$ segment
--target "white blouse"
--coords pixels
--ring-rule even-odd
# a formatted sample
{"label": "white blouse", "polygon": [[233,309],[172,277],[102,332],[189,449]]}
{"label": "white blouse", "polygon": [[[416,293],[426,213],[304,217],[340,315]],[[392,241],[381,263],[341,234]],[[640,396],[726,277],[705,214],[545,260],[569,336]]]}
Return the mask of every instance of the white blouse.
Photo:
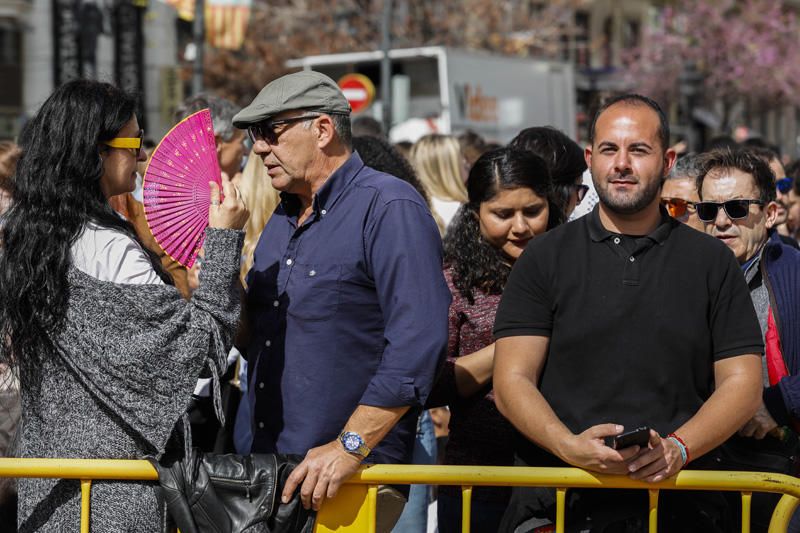
{"label": "white blouse", "polygon": [[90,222],[86,225],[71,249],[73,265],[81,271],[102,281],[132,284],[164,284],[154,269],[146,253],[136,241],[118,230],[102,227]]}

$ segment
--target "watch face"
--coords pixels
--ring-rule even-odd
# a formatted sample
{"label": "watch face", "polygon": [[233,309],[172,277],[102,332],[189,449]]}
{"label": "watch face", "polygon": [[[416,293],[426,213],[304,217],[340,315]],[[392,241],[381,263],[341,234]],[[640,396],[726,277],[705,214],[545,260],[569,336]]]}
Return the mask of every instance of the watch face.
{"label": "watch face", "polygon": [[362,439],[357,433],[351,432],[346,432],[342,437],[342,443],[345,449],[352,452],[358,450],[362,443]]}

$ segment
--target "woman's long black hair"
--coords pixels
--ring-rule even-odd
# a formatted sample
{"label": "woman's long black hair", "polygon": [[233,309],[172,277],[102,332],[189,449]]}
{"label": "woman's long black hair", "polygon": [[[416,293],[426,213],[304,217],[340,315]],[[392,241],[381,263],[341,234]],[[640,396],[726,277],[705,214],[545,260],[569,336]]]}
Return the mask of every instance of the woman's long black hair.
{"label": "woman's long black hair", "polygon": [[[23,151],[15,173],[14,204],[7,214],[2,233],[3,250],[0,256],[0,334],[4,340],[0,362],[17,366],[24,391],[39,388],[41,362],[55,353],[52,337],[63,325],[69,298],[67,273],[72,263],[70,249],[87,222],[117,230],[140,242],[132,226],[112,210],[99,186],[104,167],[100,154],[106,148],[100,143],[114,138],[136,111],[136,98],[109,84],[79,79],[62,85],[47,99],[38,112],[24,127],[19,143]],[[158,273],[163,276],[163,269],[154,254],[148,252]]]}
{"label": "woman's long black hair", "polygon": [[547,199],[549,208],[548,230],[563,222],[563,210],[561,201],[551,182],[546,163],[539,157],[527,151],[506,147],[485,152],[473,165],[467,181],[468,203],[462,206],[451,223],[444,240],[444,263],[453,270],[453,283],[460,293],[472,303],[475,289],[491,294],[500,294],[507,280],[511,266],[499,250],[487,242],[480,233],[479,212],[481,203],[489,201],[502,189],[528,188],[541,197]]}

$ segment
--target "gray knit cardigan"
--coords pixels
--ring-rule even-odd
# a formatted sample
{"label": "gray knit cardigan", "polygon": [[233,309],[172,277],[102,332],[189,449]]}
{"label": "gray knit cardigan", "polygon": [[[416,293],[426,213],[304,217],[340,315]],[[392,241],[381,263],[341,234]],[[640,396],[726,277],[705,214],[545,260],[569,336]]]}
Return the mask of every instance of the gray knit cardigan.
{"label": "gray knit cardigan", "polygon": [[[139,459],[148,454],[161,455],[186,408],[199,376],[210,372],[216,382],[223,371],[239,315],[240,298],[238,280],[243,231],[208,229],[205,242],[206,256],[200,276],[200,285],[190,301],[183,300],[174,287],[158,285],[126,285],[100,281],[72,267],[68,274],[70,294],[65,326],[53,336],[58,353],[44,359],[41,388],[37,394],[23,391],[23,416],[19,445],[20,457]],[[152,482],[95,481],[91,487],[91,532],[159,532],[161,519]],[[78,480],[21,479],[19,483],[19,532],[36,532],[79,532],[80,488]]]}

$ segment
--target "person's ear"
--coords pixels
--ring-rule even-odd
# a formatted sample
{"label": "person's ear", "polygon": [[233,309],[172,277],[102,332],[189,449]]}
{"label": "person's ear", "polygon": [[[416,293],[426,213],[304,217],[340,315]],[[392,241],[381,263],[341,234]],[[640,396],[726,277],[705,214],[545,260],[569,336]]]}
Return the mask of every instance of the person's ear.
{"label": "person's ear", "polygon": [[587,165],[587,167],[591,170],[592,149],[592,145],[587,145],[585,148],[584,155],[585,161]]}
{"label": "person's ear", "polygon": [[332,142],[335,136],[335,130],[333,122],[330,116],[326,115],[321,115],[319,118],[315,119],[312,125],[312,130],[317,140],[317,144],[319,148],[325,148]]}
{"label": "person's ear", "polygon": [[671,170],[674,166],[677,160],[677,152],[673,148],[669,148],[665,153],[664,158],[664,173],[662,177],[668,176]]}
{"label": "person's ear", "polygon": [[764,207],[765,217],[765,224],[767,229],[771,229],[776,225],[778,214],[779,209],[778,205],[775,201],[771,201]]}

